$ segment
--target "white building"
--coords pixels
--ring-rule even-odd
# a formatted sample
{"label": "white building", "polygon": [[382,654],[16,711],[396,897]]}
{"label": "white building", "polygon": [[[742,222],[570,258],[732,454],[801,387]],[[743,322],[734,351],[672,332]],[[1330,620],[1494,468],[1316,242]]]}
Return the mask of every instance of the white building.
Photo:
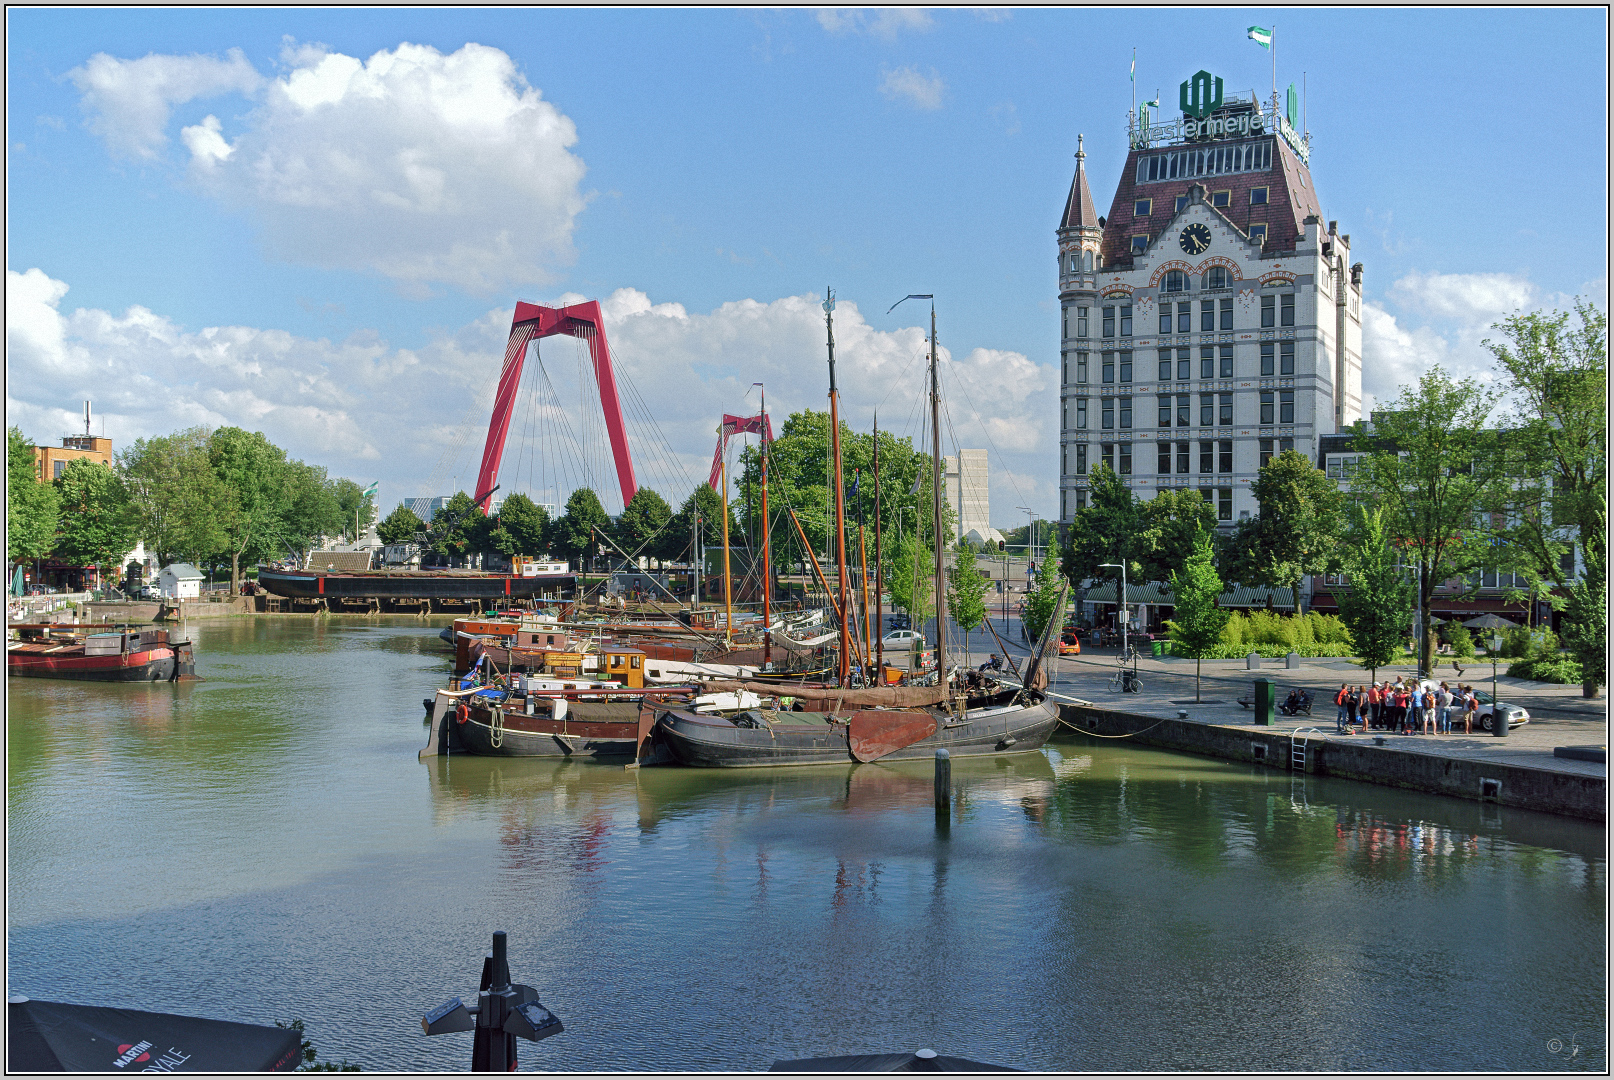
{"label": "white building", "polygon": [[177,563],[162,568],[159,575],[159,586],[162,596],[166,599],[196,598],[200,596],[200,587],[204,576],[193,564]]}
{"label": "white building", "polygon": [[992,531],[990,524],[988,452],[983,449],[961,449],[957,455],[943,456],[944,495],[954,514],[955,537],[964,537],[973,531],[983,536]]}
{"label": "white building", "polygon": [[1309,169],[1309,138],[1296,133],[1295,101],[1282,113],[1275,98],[1264,107],[1250,97],[1224,101],[1220,81],[1202,71],[1183,84],[1181,99],[1192,106],[1177,119],[1151,125],[1147,110],[1129,120],[1130,146],[1107,218],[1096,215],[1079,138],[1076,172],[1058,232],[1062,314],[1061,521],[1086,505],[1091,475],[1100,462],[1108,464],[1144,500],[1166,487],[1195,488],[1214,504],[1223,527],[1257,511],[1250,485],[1271,455],[1291,447],[1316,461],[1320,437],[1342,430],[1361,417],[1361,263],[1350,263],[1350,238],[1324,219]]}

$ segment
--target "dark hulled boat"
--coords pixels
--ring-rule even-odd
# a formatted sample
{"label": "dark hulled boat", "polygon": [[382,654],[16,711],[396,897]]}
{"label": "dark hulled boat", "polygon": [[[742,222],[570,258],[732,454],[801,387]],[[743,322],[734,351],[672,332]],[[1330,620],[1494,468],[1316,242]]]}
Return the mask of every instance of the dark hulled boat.
{"label": "dark hulled boat", "polygon": [[328,599],[473,600],[497,601],[504,599],[527,600],[549,598],[575,590],[578,575],[571,573],[552,573],[528,575],[461,570],[385,570],[363,571],[287,570],[260,567],[258,581],[270,594],[297,599]]}
{"label": "dark hulled boat", "polygon": [[159,682],[195,678],[193,645],[165,629],[79,626],[65,632],[62,626],[48,625],[13,626],[19,639],[6,643],[9,676],[107,682]]}

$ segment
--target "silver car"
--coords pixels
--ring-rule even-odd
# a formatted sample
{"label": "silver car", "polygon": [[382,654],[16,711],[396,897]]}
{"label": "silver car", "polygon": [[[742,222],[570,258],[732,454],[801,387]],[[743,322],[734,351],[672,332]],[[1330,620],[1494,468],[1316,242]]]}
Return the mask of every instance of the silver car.
{"label": "silver car", "polygon": [[[1475,687],[1475,693],[1479,706],[1474,721],[1475,727],[1479,730],[1488,733],[1493,731],[1493,718],[1498,708],[1507,719],[1509,730],[1528,723],[1530,719],[1527,712],[1523,707],[1503,702],[1498,706],[1490,693]],[[1437,691],[1440,684],[1424,680],[1423,687],[1426,691]],[[1452,717],[1454,729],[1461,723],[1461,713],[1454,710]]]}

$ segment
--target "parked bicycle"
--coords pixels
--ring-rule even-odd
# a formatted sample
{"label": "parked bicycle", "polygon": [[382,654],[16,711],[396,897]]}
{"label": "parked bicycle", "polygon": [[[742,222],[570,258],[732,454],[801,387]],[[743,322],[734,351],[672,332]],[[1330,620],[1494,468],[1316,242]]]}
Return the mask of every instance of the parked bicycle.
{"label": "parked bicycle", "polygon": [[1132,667],[1124,667],[1117,670],[1110,679],[1108,688],[1110,692],[1137,693],[1141,691],[1141,681]]}

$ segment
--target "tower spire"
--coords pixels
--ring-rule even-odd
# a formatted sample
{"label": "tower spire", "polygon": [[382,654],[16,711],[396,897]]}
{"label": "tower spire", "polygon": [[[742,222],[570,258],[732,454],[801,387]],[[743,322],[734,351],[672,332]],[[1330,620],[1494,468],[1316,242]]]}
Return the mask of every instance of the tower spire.
{"label": "tower spire", "polygon": [[1097,228],[1098,216],[1085,171],[1084,135],[1078,134],[1077,164],[1074,178],[1060,226],[1061,229]]}

